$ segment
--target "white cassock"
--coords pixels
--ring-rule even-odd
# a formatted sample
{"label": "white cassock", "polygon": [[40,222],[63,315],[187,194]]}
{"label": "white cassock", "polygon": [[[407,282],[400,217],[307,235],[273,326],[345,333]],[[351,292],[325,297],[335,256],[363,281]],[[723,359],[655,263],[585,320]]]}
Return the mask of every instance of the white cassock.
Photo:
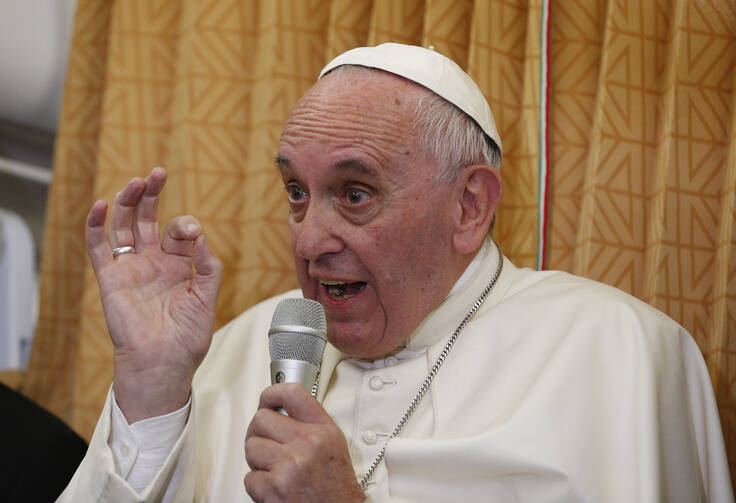
{"label": "white cassock", "polygon": [[[503,273],[477,314],[461,334],[422,401],[399,436],[392,439],[366,493],[369,502],[522,501],[535,502],[731,502],[733,497],[717,408],[701,353],[688,333],[664,314],[616,289],[564,273],[519,269],[504,258]],[[63,501],[250,501],[242,482],[248,468],[242,450],[247,427],[257,408],[260,392],[270,384],[267,333],[275,305],[283,297],[301,295],[295,290],[255,306],[215,334],[211,349],[195,377],[191,412],[182,434],[154,480],[139,497],[119,474],[108,440],[110,433],[110,399],[106,404],[86,457],[63,496]],[[424,320],[401,353],[372,363],[346,359],[328,344],[320,378],[320,401],[346,434],[357,477],[363,474],[388,438],[448,340],[493,275],[499,259],[495,246],[487,246],[476,273]]]}

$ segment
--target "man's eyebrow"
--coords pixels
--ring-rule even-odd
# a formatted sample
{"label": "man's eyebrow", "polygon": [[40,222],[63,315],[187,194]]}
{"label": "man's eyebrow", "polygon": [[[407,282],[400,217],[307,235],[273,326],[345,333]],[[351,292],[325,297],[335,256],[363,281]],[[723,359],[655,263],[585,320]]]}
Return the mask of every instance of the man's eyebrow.
{"label": "man's eyebrow", "polygon": [[275,165],[279,170],[283,170],[283,168],[290,166],[290,162],[289,159],[280,155],[276,155],[274,158]]}
{"label": "man's eyebrow", "polygon": [[360,159],[354,158],[340,160],[334,164],[335,168],[340,171],[346,171],[371,177],[378,178],[379,174],[377,170]]}
{"label": "man's eyebrow", "polygon": [[[354,158],[350,158],[339,161],[333,165],[336,170],[343,172],[352,172],[356,174],[377,178],[379,174],[378,170],[377,170],[360,159]],[[289,159],[280,155],[276,155],[274,158],[275,166],[281,171],[291,168],[291,163]]]}

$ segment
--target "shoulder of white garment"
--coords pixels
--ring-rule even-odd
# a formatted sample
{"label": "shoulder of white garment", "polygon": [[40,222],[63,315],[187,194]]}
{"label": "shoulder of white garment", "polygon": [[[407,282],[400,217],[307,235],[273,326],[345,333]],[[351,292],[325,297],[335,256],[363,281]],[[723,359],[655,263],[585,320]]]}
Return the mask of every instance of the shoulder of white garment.
{"label": "shoulder of white garment", "polygon": [[573,314],[577,318],[592,316],[610,315],[623,318],[630,317],[631,321],[662,324],[674,329],[682,329],[680,325],[664,313],[643,301],[615,287],[593,280],[560,271],[537,271],[526,268],[515,268],[514,281],[504,295],[504,301],[514,300],[516,296],[532,304],[539,300],[550,307],[565,308],[567,314]]}
{"label": "shoulder of white garment", "polygon": [[[472,453],[488,461],[482,480],[498,480],[494,467],[505,469],[515,461],[526,467],[547,467],[569,478],[588,499],[607,496],[609,501],[660,501],[655,495],[682,494],[682,500],[694,501],[700,484],[712,501],[732,501],[725,453],[710,382],[700,351],[687,331],[663,313],[644,302],[614,287],[559,271],[536,271],[516,267],[507,260],[497,286],[457,341],[430,388],[435,442],[428,444],[407,437],[396,440],[386,455],[392,471],[393,488],[399,492],[436,482],[438,491],[432,502],[451,497],[440,490],[443,482],[454,488],[453,479],[479,467],[466,465]],[[450,439],[461,438],[463,430],[474,439],[465,453]],[[608,465],[615,467],[602,476],[595,461],[613,453]],[[466,311],[474,290],[473,281],[459,294],[464,297]],[[574,457],[564,446],[587,445],[585,454]],[[445,341],[429,347],[435,359]],[[608,483],[614,479],[622,491],[612,493]],[[642,438],[661,439],[660,443],[640,442]],[[447,327],[446,338],[455,325]]]}
{"label": "shoulder of white garment", "polygon": [[[500,284],[499,296],[484,304],[468,327],[470,331],[488,332],[489,349],[512,348],[523,342],[528,349],[545,347],[556,355],[574,355],[592,362],[599,358],[606,362],[622,359],[620,370],[635,363],[669,371],[675,362],[682,363],[684,352],[692,346],[683,344],[685,339],[692,339],[687,331],[661,311],[617,288],[592,280],[559,271],[536,271],[526,268],[517,268],[507,260]],[[554,339],[554,345],[545,346]]]}

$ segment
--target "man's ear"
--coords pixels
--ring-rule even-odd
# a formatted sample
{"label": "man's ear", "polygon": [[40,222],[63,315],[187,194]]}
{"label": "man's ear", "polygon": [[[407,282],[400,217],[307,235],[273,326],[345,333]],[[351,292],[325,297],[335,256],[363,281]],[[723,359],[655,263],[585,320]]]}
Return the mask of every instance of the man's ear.
{"label": "man's ear", "polygon": [[499,171],[487,165],[472,165],[464,168],[460,175],[462,183],[459,199],[459,217],[452,240],[455,250],[462,254],[472,253],[480,247],[487,234],[493,216],[500,202],[502,194],[502,185]]}

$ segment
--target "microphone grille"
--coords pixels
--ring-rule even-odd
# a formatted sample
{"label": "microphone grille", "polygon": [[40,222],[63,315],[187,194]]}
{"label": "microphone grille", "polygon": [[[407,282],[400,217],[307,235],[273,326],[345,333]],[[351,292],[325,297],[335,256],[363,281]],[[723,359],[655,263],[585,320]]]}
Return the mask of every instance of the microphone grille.
{"label": "microphone grille", "polygon": [[[326,322],[324,310],[318,302],[309,299],[297,298],[288,298],[281,301],[274,311],[269,338],[269,348],[271,360],[279,360],[288,359],[305,361],[320,366],[326,343],[325,335],[326,329]],[[303,327],[305,331],[299,331],[297,327]],[[315,331],[319,334],[310,333],[310,329]],[[278,328],[284,326],[284,331]]]}
{"label": "microphone grille", "polygon": [[324,310],[321,304],[313,300],[304,298],[286,298],[279,302],[275,309],[272,320],[271,328],[284,325],[305,326],[323,333],[326,333],[326,320]]}
{"label": "microphone grille", "polygon": [[308,335],[296,332],[275,332],[269,336],[269,347],[271,360],[298,360],[307,362],[319,366],[321,362],[325,347],[326,340],[320,337],[312,335]]}

